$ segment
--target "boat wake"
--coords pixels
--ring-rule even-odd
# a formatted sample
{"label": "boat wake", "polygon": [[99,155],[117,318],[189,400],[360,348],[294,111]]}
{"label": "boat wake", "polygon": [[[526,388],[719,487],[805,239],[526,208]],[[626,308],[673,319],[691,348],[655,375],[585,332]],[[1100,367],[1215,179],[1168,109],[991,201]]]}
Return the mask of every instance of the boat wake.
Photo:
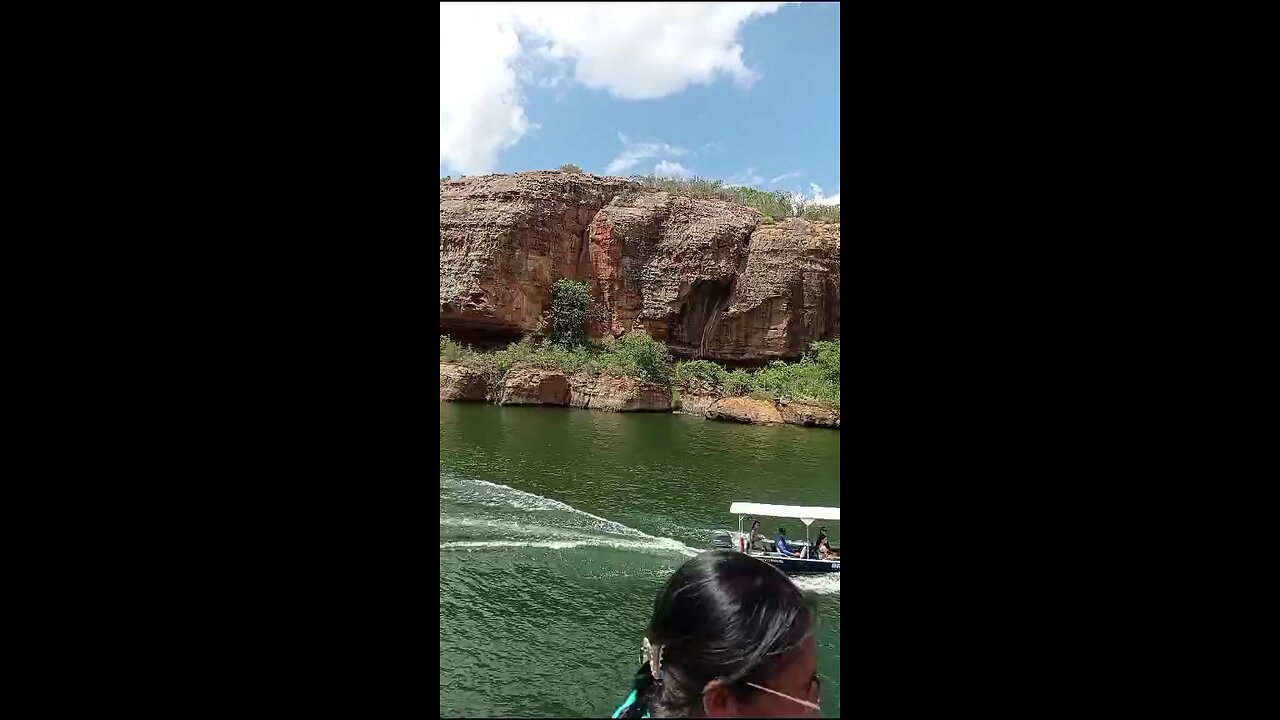
{"label": "boat wake", "polygon": [[[441,543],[440,549],[479,549],[505,547],[523,547],[534,548],[567,549],[583,547],[608,547],[668,553],[674,549],[647,542],[623,541],[613,541],[601,539],[585,539],[579,540],[541,541],[536,540],[520,541],[501,540],[495,541],[454,541]],[[697,552],[689,551],[687,555],[692,556]],[[686,551],[677,551],[684,555]]]}
{"label": "boat wake", "polygon": [[[560,501],[484,480],[459,478],[450,474],[441,474],[443,513],[441,520],[441,551],[473,552],[509,548],[534,548],[558,550],[597,547],[692,557],[706,550],[689,546],[673,538],[657,536],[578,509]],[[840,594],[840,573],[828,575],[791,577],[800,589],[820,594]]]}
{"label": "boat wake", "polygon": [[821,594],[840,594],[840,572],[823,575],[795,576],[791,578],[796,585],[803,590]]}
{"label": "boat wake", "polygon": [[[445,515],[441,518],[442,550],[473,550],[489,548],[521,547],[563,549],[593,546],[653,552],[677,553],[691,558],[700,551],[674,539],[652,535],[611,520],[580,510],[560,501],[487,481],[442,475],[441,484]],[[461,516],[450,516],[450,510],[461,510]],[[486,539],[480,540],[465,537],[476,534]],[[504,519],[518,514],[520,520]],[[444,535],[463,535],[456,539]]]}

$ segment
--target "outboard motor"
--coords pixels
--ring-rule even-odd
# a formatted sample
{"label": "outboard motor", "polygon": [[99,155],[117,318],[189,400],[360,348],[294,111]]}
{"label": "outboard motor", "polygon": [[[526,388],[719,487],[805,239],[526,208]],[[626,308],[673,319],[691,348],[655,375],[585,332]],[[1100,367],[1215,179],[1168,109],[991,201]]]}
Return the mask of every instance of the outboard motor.
{"label": "outboard motor", "polygon": [[716,530],[712,532],[712,547],[715,549],[737,549],[733,541],[732,535],[729,531],[721,530]]}

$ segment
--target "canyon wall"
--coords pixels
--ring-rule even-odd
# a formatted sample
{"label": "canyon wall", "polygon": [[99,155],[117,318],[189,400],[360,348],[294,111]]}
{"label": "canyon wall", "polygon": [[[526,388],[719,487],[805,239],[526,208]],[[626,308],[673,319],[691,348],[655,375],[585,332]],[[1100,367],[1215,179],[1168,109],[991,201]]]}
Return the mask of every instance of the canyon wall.
{"label": "canyon wall", "polygon": [[591,331],[595,338],[642,329],[666,344],[674,356],[746,364],[797,358],[813,340],[840,337],[840,225],[795,219],[771,222],[752,208],[717,199],[691,198],[645,188],[625,179],[562,171],[472,177],[440,183],[440,332],[481,347],[504,345],[535,329],[549,304],[551,286],[560,276],[583,280],[590,286],[603,314]]}

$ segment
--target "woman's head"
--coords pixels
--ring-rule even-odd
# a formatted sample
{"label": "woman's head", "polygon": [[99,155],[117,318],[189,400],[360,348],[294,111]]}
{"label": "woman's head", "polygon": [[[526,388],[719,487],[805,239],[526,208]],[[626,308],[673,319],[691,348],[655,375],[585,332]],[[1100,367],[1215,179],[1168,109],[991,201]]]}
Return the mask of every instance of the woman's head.
{"label": "woman's head", "polygon": [[655,717],[724,716],[796,717],[815,712],[796,700],[817,703],[815,617],[813,609],[793,583],[775,567],[737,551],[713,551],[700,554],[677,569],[659,595],[646,637],[655,648],[648,656],[658,660],[656,674],[647,659],[637,674],[637,700],[625,715],[651,713]]}
{"label": "woman's head", "polygon": [[758,520],[753,520],[752,524],[751,525],[751,530],[753,531],[760,525],[760,521]]}

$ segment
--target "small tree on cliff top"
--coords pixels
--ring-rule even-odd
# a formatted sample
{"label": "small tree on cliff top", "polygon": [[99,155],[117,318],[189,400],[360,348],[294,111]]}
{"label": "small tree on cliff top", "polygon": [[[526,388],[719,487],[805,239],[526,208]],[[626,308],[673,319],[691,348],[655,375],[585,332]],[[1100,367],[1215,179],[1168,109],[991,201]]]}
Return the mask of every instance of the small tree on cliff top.
{"label": "small tree on cliff top", "polygon": [[590,293],[585,283],[567,278],[561,278],[552,287],[551,318],[551,341],[566,348],[587,345],[587,332],[592,300]]}

